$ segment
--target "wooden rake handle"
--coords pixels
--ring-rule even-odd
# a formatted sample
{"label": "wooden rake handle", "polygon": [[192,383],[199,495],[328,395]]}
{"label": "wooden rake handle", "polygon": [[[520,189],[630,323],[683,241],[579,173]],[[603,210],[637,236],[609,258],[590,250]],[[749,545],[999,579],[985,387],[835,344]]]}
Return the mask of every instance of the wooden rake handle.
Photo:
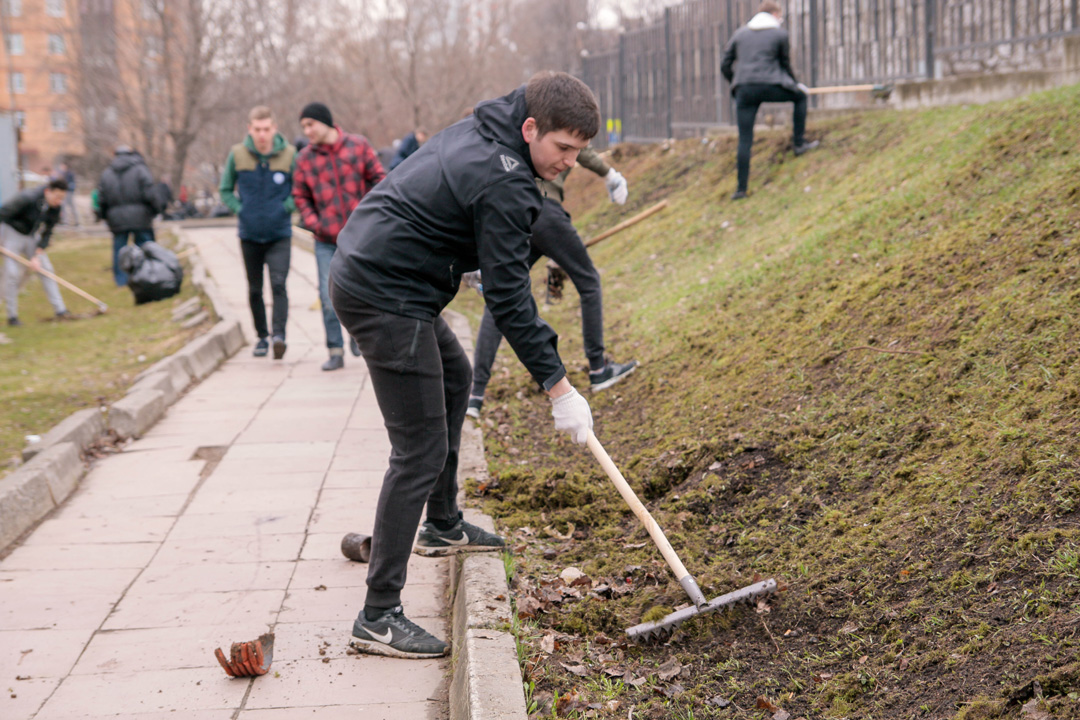
{"label": "wooden rake handle", "polygon": [[626,502],[648,532],[675,576],[682,583],[690,574],[675,552],[670,543],[647,509],[639,499],[591,430],[587,439],[587,445]]}
{"label": "wooden rake handle", "polygon": [[51,279],[69,290],[94,303],[101,312],[106,312],[108,307],[105,303],[60,277],[42,268],[36,268],[27,260],[20,255],[11,251],[4,247],[0,246],[0,253],[22,264],[28,268],[37,272],[43,276]]}
{"label": "wooden rake handle", "polygon": [[656,213],[668,207],[668,201],[664,199],[649,208],[601,233],[594,237],[584,243],[585,247],[590,247],[619,232],[638,223]]}

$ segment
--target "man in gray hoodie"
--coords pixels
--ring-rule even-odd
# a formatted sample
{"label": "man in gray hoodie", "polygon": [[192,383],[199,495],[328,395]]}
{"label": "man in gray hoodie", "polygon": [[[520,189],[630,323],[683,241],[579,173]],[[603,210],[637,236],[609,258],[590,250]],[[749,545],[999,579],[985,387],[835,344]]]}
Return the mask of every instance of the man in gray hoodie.
{"label": "man in gray hoodie", "polygon": [[738,185],[732,199],[739,200],[747,196],[748,181],[754,124],[759,106],[764,102],[792,102],[794,106],[794,153],[798,156],[817,147],[819,142],[806,142],[804,135],[807,110],[807,88],[797,81],[790,64],[789,34],[782,28],[783,10],[775,0],[765,0],[759,7],[759,11],[746,25],[735,32],[728,44],[721,66],[721,72],[731,85],[732,93],[735,98],[739,136],[737,156]]}

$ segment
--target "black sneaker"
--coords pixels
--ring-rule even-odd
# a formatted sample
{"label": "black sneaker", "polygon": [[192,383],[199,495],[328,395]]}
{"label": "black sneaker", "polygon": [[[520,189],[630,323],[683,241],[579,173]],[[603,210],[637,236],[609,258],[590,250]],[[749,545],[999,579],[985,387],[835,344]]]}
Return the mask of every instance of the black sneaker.
{"label": "black sneaker", "polygon": [[815,149],[820,146],[820,141],[805,142],[794,146],[794,153],[796,156],[800,156]]}
{"label": "black sneaker", "polygon": [[748,196],[746,190],[738,190],[731,196],[731,200],[736,201],[747,198]]}
{"label": "black sneaker", "polygon": [[344,359],[343,355],[338,354],[336,355],[331,355],[326,362],[322,364],[321,369],[324,371],[332,371],[342,369],[344,366]]}
{"label": "black sneaker", "polygon": [[274,336],[272,340],[273,354],[273,359],[278,360],[282,358],[286,352],[287,346],[284,338],[280,336]]}
{"label": "black sneaker", "polygon": [[618,382],[634,371],[638,365],[637,361],[633,360],[628,363],[617,363],[609,360],[602,370],[589,373],[591,388],[592,392],[596,392],[607,388]]}
{"label": "black sneaker", "polygon": [[466,413],[467,416],[475,419],[479,419],[481,410],[483,405],[484,397],[470,396]]}
{"label": "black sneaker", "polygon": [[448,531],[441,531],[428,521],[424,523],[419,534],[414,551],[419,555],[431,557],[444,556],[461,552],[490,552],[505,549],[505,541],[499,536],[459,519],[456,525]]}
{"label": "black sneaker", "polygon": [[349,345],[350,351],[354,357],[361,357],[361,350],[356,340],[350,336],[349,339]]}
{"label": "black sneaker", "polygon": [[254,347],[252,353],[254,357],[263,357],[267,356],[269,350],[269,346],[267,338],[260,338]]}
{"label": "black sneaker", "polygon": [[375,620],[368,621],[362,609],[354,623],[350,645],[360,652],[400,658],[413,658],[418,659],[442,657],[447,653],[449,646],[407,619],[404,615],[401,605],[388,610]]}
{"label": "black sneaker", "polygon": [[14,327],[18,327],[22,326],[22,323],[17,316],[10,316],[7,322],[8,326]]}

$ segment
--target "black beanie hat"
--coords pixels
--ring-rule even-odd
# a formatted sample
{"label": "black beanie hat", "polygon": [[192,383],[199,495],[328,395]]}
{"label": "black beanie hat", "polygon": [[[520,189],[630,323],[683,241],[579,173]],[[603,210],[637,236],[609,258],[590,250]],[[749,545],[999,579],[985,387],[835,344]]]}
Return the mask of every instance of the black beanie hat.
{"label": "black beanie hat", "polygon": [[300,115],[300,119],[309,118],[317,121],[334,128],[332,115],[329,109],[325,104],[317,102],[311,102],[304,107]]}

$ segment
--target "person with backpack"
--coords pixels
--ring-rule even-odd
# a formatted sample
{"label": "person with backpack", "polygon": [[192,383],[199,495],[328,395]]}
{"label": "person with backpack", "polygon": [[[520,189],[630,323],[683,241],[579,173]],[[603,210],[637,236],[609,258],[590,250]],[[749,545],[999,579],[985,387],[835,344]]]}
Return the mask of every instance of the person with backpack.
{"label": "person with backpack", "polygon": [[113,160],[103,173],[98,186],[98,213],[104,219],[113,235],[113,270],[115,283],[119,287],[127,284],[127,276],[119,266],[119,252],[133,236],[136,246],[154,240],[153,220],[164,208],[153,174],[141,155],[129,146],[121,145],[116,148]]}

